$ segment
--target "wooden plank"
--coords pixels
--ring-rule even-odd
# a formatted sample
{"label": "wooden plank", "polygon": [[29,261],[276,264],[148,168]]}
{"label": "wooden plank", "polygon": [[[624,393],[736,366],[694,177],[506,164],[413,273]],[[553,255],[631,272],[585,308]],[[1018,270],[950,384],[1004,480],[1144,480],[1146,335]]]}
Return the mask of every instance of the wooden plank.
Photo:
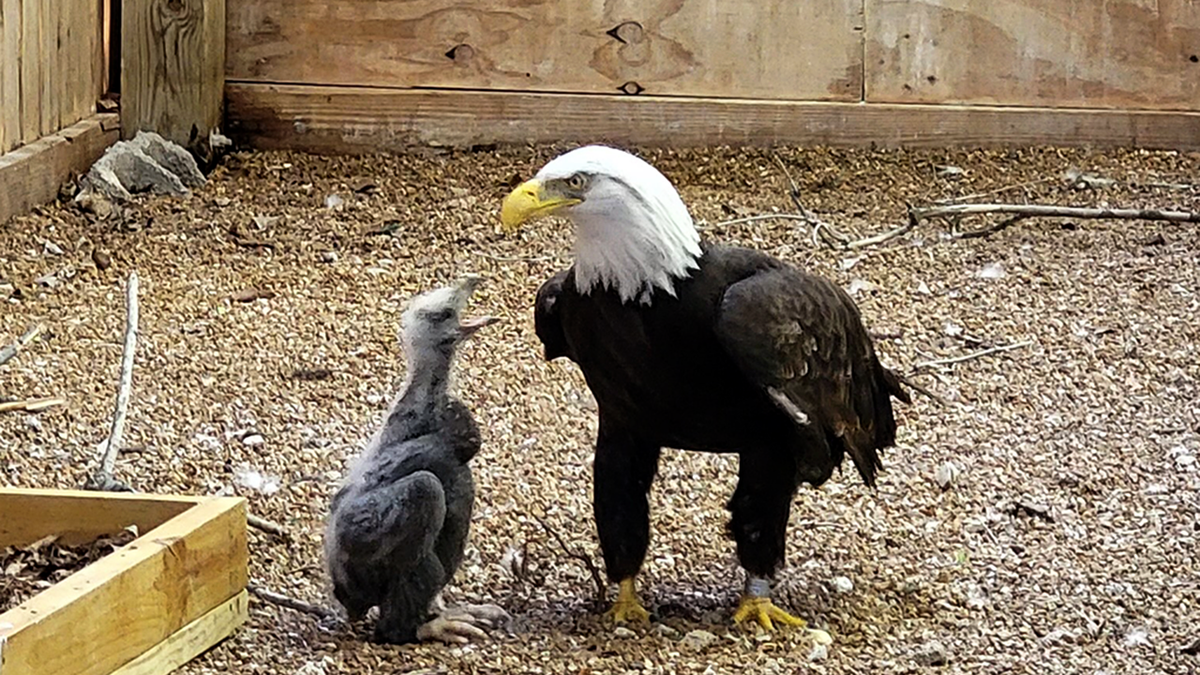
{"label": "wooden plank", "polygon": [[3,675],[45,675],[51,673],[72,673],[78,675],[106,675],[169,638],[173,634],[245,590],[247,582],[246,503],[243,498],[213,498],[202,503],[146,533],[134,542],[92,564],[0,616],[0,623],[13,624],[4,651]]}
{"label": "wooden plank", "polygon": [[59,124],[59,112],[61,105],[61,91],[58,83],[66,78],[59,68],[58,57],[58,15],[62,0],[51,2],[38,2],[40,14],[39,19],[39,47],[38,57],[41,61],[40,88],[40,135],[45,136],[56,132],[61,128]]}
{"label": "wooden plank", "polygon": [[907,147],[1006,147],[1038,145],[1163,148],[1200,151],[1200,113],[1180,113],[948,106],[757,101],[663,97],[435,91],[248,84],[231,84],[227,89],[228,126],[232,134],[256,147],[336,153],[390,151],[422,145],[466,146],[493,143],[599,142],[680,147],[699,147],[723,144],[768,146],[772,144]]}
{"label": "wooden plank", "polygon": [[21,39],[20,54],[21,69],[22,143],[31,143],[41,137],[41,117],[42,75],[41,60],[40,3],[35,1],[21,0]]}
{"label": "wooden plank", "polygon": [[22,143],[20,80],[21,76],[21,0],[0,0],[0,155]]}
{"label": "wooden plank", "polygon": [[229,4],[228,79],[260,82],[614,93],[627,84],[648,94],[857,101],[861,93],[863,0],[582,0],[570,3],[547,0],[378,0],[351,2],[320,0],[238,0]]}
{"label": "wooden plank", "polygon": [[1200,109],[1200,3],[1187,0],[895,0],[867,0],[866,95],[869,102],[927,102],[1179,110]]}
{"label": "wooden plank", "polygon": [[25,214],[35,206],[49,202],[56,198],[59,188],[72,174],[79,175],[87,171],[108,147],[119,140],[119,123],[117,113],[96,114],[63,130],[0,156],[0,202],[0,224],[12,216]]}
{"label": "wooden plank", "polygon": [[130,525],[136,525],[140,534],[148,532],[199,503],[202,498],[84,491],[25,489],[0,488],[0,548],[23,545],[36,541],[49,533],[59,534],[62,541],[69,545],[87,542],[99,536],[116,533]]}
{"label": "wooden plank", "polygon": [[248,619],[248,591],[242,592],[181,629],[159,644],[113,672],[112,675],[159,675],[173,671],[229,636]]}
{"label": "wooden plank", "polygon": [[122,36],[121,107],[122,129],[125,138],[132,138],[140,130],[152,130],[171,140],[186,146],[195,138],[207,138],[210,130],[219,127],[221,119],[225,63],[225,0],[125,0],[122,9]]}

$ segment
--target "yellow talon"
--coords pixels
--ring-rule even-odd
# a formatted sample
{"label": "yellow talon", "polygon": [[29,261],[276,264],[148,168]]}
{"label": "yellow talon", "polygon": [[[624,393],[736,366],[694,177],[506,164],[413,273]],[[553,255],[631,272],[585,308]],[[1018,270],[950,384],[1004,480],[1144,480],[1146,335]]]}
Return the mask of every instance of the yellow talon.
{"label": "yellow talon", "polygon": [[632,623],[649,621],[649,613],[641,604],[636,591],[634,580],[633,578],[622,580],[619,584],[618,598],[613,605],[605,614],[605,618],[618,622]]}
{"label": "yellow talon", "polygon": [[770,631],[774,630],[773,620],[785,625],[803,627],[807,626],[806,621],[790,614],[774,605],[768,597],[745,595],[742,599],[738,608],[734,614],[733,619],[737,624],[752,619],[766,630]]}

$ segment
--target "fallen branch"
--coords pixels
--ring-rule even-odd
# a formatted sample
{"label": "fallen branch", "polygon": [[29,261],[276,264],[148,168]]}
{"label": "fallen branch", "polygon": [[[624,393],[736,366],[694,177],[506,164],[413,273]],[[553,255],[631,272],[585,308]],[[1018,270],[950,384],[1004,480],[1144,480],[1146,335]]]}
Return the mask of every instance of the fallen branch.
{"label": "fallen branch", "polygon": [[247,589],[250,593],[261,599],[271,603],[297,611],[305,613],[323,620],[341,620],[335,611],[328,608],[306,602],[264,589],[254,584],[248,584]]}
{"label": "fallen branch", "polygon": [[607,586],[602,575],[590,556],[582,552],[574,551],[569,548],[559,533],[555,530],[540,516],[534,514],[534,516],[548,534],[554,538],[567,556],[582,562],[590,573],[596,588],[596,600],[600,605],[607,601]]}
{"label": "fallen branch", "polygon": [[775,214],[762,214],[738,218],[730,220],[722,221],[709,225],[702,225],[697,227],[698,230],[704,230],[763,221],[780,220],[786,220],[801,221],[809,224],[813,224],[811,220],[805,216],[791,213],[777,213]]}
{"label": "fallen branch", "polygon": [[985,357],[994,354],[1010,351],[1032,345],[1032,341],[1022,341],[1022,342],[992,347],[967,354],[962,356],[931,360],[919,363],[913,366],[912,375],[922,370],[960,363]]}
{"label": "fallen branch", "polygon": [[911,377],[902,375],[896,375],[902,384],[923,395],[929,398],[941,406],[948,408],[949,404],[945,399],[911,379]]}
{"label": "fallen branch", "polygon": [[19,351],[35,339],[43,329],[42,324],[37,324],[28,329],[22,336],[12,343],[0,350],[0,365],[2,365],[16,356]]}
{"label": "fallen branch", "polygon": [[274,522],[249,513],[247,513],[247,521],[248,525],[272,534],[282,537],[288,537],[288,533],[283,526]]}
{"label": "fallen branch", "polygon": [[12,401],[0,402],[0,413],[14,411],[37,412],[55,406],[66,404],[66,400],[60,397],[47,397],[45,398],[40,398]]}
{"label": "fallen branch", "polygon": [[96,472],[88,478],[84,485],[85,489],[112,491],[125,491],[130,489],[113,479],[113,473],[117,456],[121,444],[132,384],[132,375],[137,334],[138,316],[138,291],[139,285],[136,271],[132,271],[129,277],[126,293],[127,306],[125,336],[117,397],[109,436],[103,447],[99,465]]}

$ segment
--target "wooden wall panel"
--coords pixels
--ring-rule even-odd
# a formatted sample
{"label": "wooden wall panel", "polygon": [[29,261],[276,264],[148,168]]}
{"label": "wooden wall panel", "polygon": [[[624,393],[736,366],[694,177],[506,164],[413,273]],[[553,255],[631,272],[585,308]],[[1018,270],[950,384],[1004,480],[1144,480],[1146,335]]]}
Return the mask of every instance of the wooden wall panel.
{"label": "wooden wall panel", "polygon": [[102,0],[0,0],[0,154],[62,130],[92,115],[102,88],[103,63],[98,62],[101,57]]}
{"label": "wooden wall panel", "polygon": [[1200,3],[1193,0],[866,0],[866,101],[871,102],[971,103],[1036,106],[1200,110]]}
{"label": "wooden wall panel", "polygon": [[20,0],[0,0],[0,155],[6,152],[21,142],[22,135],[20,86],[21,76],[20,48],[21,44],[21,7]]}
{"label": "wooden wall panel", "polygon": [[612,93],[624,86],[647,94],[806,100],[859,100],[862,87],[862,0],[458,0],[229,0],[226,75],[229,80],[277,83]]}
{"label": "wooden wall panel", "polygon": [[[153,131],[183,146],[189,146],[198,139],[203,140],[221,124],[224,89],[226,18],[226,0],[124,0],[121,12],[121,125],[123,138],[133,138],[139,130]],[[373,1],[337,1],[329,5],[374,5]]]}

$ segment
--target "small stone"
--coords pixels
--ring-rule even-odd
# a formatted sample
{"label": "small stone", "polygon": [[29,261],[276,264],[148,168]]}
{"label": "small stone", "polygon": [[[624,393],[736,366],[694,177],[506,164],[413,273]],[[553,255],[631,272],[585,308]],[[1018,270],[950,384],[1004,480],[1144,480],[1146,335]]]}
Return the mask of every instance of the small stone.
{"label": "small stone", "polygon": [[851,592],[854,587],[852,580],[844,576],[837,576],[832,579],[832,585],[833,589],[836,593],[843,594]]}
{"label": "small stone", "polygon": [[613,635],[618,638],[627,639],[636,638],[637,636],[636,632],[624,626],[617,626],[613,631]]}
{"label": "small stone", "polygon": [[679,631],[667,624],[657,624],[654,631],[661,637],[668,639],[677,639],[680,635]]}
{"label": "small stone", "polygon": [[253,447],[264,445],[265,441],[264,437],[260,434],[256,433],[246,435],[242,439],[242,444]]}
{"label": "small stone", "polygon": [[338,194],[334,193],[329,195],[325,199],[324,204],[327,209],[334,210],[339,210],[345,205],[345,200]]}
{"label": "small stone", "polygon": [[815,645],[827,646],[832,644],[833,642],[832,636],[826,631],[819,629],[808,629],[808,636]]}
{"label": "small stone", "polygon": [[697,629],[688,632],[680,642],[686,648],[696,651],[700,651],[714,644],[718,640],[717,636],[710,632],[701,629]]}
{"label": "small stone", "polygon": [[338,258],[336,251],[328,250],[326,251],[322,251],[319,258],[321,262],[331,264],[337,262]]}
{"label": "small stone", "polygon": [[827,645],[823,644],[816,644],[809,653],[808,658],[811,661],[816,661],[825,660],[828,656],[829,651]]}
{"label": "small stone", "polygon": [[938,666],[943,666],[949,664],[949,657],[943,645],[936,641],[932,641],[921,647],[914,655],[914,660],[918,665],[927,667]]}
{"label": "small stone", "polygon": [[101,271],[108,269],[111,265],[111,256],[106,252],[100,249],[93,249],[91,257],[96,268]]}
{"label": "small stone", "polygon": [[50,255],[59,256],[63,255],[63,249],[50,240],[45,240],[43,243],[43,252]]}
{"label": "small stone", "polygon": [[959,468],[952,462],[947,461],[940,465],[935,472],[934,478],[939,487],[944,491],[950,488],[956,481],[961,472]]}
{"label": "small stone", "polygon": [[217,197],[214,201],[215,205],[222,208],[229,206],[232,202],[232,200],[226,197]]}

